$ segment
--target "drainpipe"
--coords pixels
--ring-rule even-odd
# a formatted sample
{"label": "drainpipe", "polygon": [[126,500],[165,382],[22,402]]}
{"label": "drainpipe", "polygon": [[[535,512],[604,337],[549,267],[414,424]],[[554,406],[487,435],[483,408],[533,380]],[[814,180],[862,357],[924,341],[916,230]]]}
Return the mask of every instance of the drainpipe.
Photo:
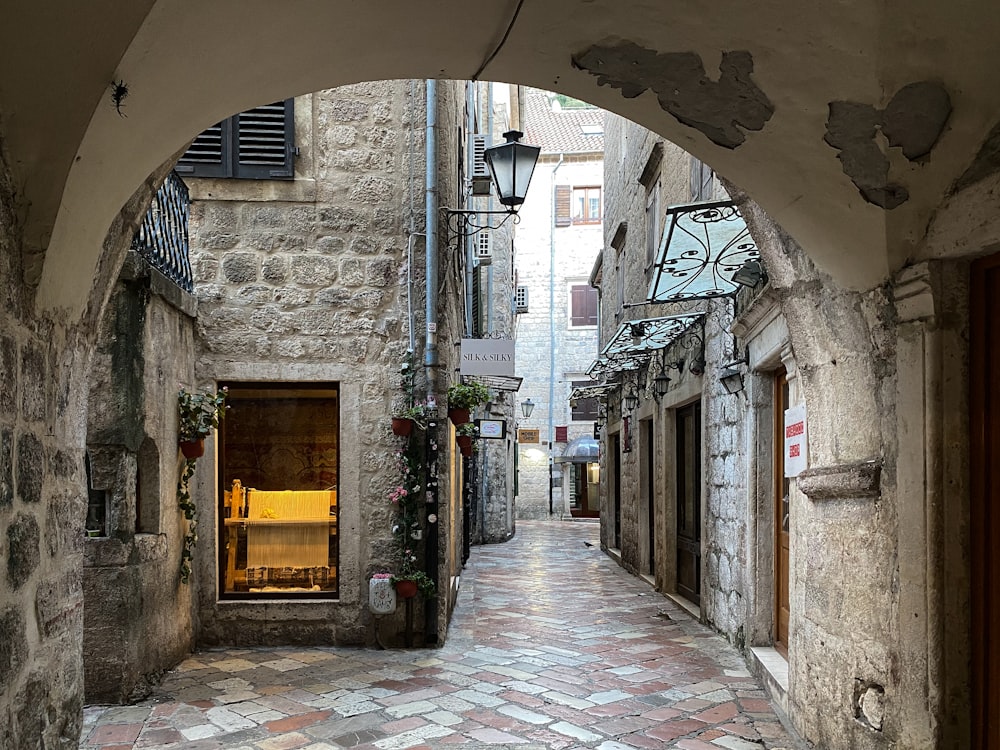
{"label": "drainpipe", "polygon": [[554,436],[554,390],[556,353],[555,320],[555,273],[556,263],[555,236],[557,203],[555,189],[556,173],[562,165],[564,160],[564,155],[560,154],[559,159],[550,176],[551,213],[550,218],[550,270],[549,293],[550,371],[548,397],[548,420],[549,456],[548,467],[549,479],[548,483],[549,507],[550,516],[554,513],[553,492]]}
{"label": "drainpipe", "polygon": [[[438,281],[438,194],[436,149],[437,145],[437,111],[436,80],[426,79],[426,135],[425,142],[426,154],[425,200],[426,262],[426,331],[424,364],[428,399],[437,400],[437,372],[439,364],[437,335]],[[427,524],[427,536],[425,550],[425,572],[435,583],[440,596],[439,555],[439,521]],[[436,644],[438,636],[438,595],[425,601],[425,641],[429,644]],[[438,515],[438,483],[431,473],[437,471],[437,460],[427,465],[428,486],[428,500],[425,509],[428,516]],[[436,442],[435,428],[429,427],[427,434],[428,445],[427,456],[437,455],[430,445]]]}

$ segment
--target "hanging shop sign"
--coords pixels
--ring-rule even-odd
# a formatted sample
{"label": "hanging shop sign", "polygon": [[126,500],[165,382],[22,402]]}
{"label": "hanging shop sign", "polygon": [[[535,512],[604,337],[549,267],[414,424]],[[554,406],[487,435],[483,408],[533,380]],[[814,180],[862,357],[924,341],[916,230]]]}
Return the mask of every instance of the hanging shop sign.
{"label": "hanging shop sign", "polygon": [[539,429],[518,429],[518,443],[532,443],[536,444],[540,443],[540,433]]}
{"label": "hanging shop sign", "polygon": [[493,419],[477,419],[476,423],[479,433],[479,437],[485,439],[501,439],[506,437],[506,421]]}
{"label": "hanging shop sign", "polygon": [[805,404],[789,408],[784,413],[784,470],[785,477],[796,477],[807,468],[807,448],[806,417]]}
{"label": "hanging shop sign", "polygon": [[514,376],[514,341],[509,339],[461,339],[461,375],[466,376]]}

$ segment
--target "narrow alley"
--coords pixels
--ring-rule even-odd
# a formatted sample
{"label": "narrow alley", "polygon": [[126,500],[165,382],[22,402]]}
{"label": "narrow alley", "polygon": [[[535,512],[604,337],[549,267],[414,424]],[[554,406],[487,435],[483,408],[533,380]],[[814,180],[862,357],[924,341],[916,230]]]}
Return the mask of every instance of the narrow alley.
{"label": "narrow alley", "polygon": [[639,579],[630,576],[599,550],[597,524],[584,522],[519,522],[516,536],[509,543],[475,548],[463,578],[459,604],[444,648],[407,651],[337,648],[225,649],[194,654],[165,676],[152,698],[136,706],[87,707],[81,745],[86,750],[239,748],[265,750],[346,748],[392,750],[451,746],[545,748],[728,750],[790,749],[798,746],[779,721],[758,682],[746,670],[740,655],[723,640]]}

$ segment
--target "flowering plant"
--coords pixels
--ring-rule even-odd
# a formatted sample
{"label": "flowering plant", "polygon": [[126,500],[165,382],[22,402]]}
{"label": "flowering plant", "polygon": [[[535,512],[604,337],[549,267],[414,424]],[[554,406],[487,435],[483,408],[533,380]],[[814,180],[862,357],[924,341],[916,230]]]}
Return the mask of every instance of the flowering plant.
{"label": "flowering plant", "polygon": [[490,400],[489,388],[478,382],[472,381],[467,383],[455,383],[448,387],[447,395],[448,407],[452,409],[472,409]]}
{"label": "flowering plant", "polygon": [[378,580],[384,580],[393,578],[391,573],[376,573],[371,575],[371,579]]}

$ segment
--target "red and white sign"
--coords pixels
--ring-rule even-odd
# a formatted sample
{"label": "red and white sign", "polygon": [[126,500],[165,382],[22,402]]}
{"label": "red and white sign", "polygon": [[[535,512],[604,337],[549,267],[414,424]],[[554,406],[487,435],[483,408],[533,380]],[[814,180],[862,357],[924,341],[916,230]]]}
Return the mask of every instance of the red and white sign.
{"label": "red and white sign", "polygon": [[784,477],[796,477],[807,468],[807,437],[805,404],[787,409],[784,413]]}

